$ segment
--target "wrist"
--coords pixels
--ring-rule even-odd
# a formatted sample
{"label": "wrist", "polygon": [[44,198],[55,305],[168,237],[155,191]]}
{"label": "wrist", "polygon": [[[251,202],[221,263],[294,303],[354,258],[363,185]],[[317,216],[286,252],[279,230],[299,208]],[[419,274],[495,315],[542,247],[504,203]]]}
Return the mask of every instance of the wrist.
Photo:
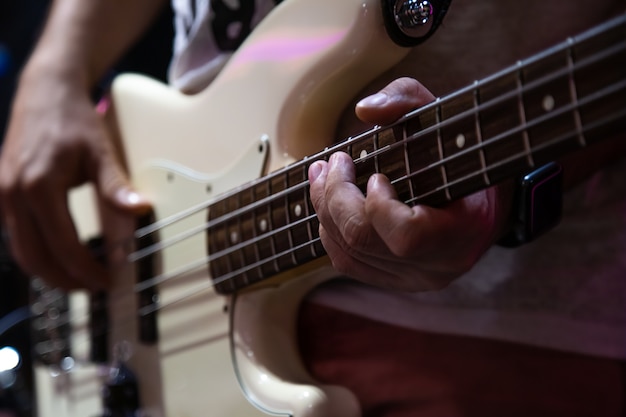
{"label": "wrist", "polygon": [[36,84],[46,80],[68,86],[74,86],[83,90],[88,91],[92,83],[88,75],[88,71],[84,66],[80,65],[75,61],[71,62],[51,53],[47,51],[40,53],[36,51],[25,65],[20,75],[20,82]]}

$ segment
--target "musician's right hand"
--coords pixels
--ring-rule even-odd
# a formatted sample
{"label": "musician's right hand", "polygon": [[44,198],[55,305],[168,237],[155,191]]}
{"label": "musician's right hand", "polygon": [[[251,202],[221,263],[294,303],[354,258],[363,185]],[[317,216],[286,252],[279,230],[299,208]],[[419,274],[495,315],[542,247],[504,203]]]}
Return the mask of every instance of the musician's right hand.
{"label": "musician's right hand", "polygon": [[105,202],[127,212],[136,213],[146,209],[147,203],[130,186],[115,152],[101,116],[96,110],[84,86],[64,75],[35,73],[25,69],[15,99],[0,159],[0,205],[3,226],[12,254],[25,273],[40,276],[50,284],[64,288],[82,287],[96,289],[106,287],[108,279],[106,270],[80,241],[68,207],[68,190],[86,182],[92,182]]}

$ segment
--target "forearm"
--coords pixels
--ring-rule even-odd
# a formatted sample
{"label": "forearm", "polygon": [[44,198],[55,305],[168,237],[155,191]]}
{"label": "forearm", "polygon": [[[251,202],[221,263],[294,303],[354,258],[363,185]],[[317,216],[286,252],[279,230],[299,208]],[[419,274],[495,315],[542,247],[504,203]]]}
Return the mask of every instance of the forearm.
{"label": "forearm", "polygon": [[32,75],[36,77],[51,75],[89,90],[98,82],[103,75],[138,38],[147,28],[164,4],[165,0],[55,0],[41,37],[24,71],[25,76]]}

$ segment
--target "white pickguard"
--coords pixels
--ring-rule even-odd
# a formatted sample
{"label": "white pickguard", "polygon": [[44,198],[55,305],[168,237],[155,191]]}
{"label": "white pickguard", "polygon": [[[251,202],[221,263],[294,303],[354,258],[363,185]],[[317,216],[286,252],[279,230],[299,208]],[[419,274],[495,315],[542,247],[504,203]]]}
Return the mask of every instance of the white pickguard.
{"label": "white pickguard", "polygon": [[[342,109],[363,85],[398,61],[408,52],[394,45],[385,34],[378,0],[292,0],[284,2],[262,22],[208,89],[190,97],[143,77],[128,74],[117,78],[113,88],[114,115],[121,132],[123,151],[134,186],[153,202],[157,221],[208,201],[219,194],[301,158],[332,143],[337,120]],[[300,362],[295,341],[295,327],[298,305],[310,288],[333,275],[326,263],[299,270],[287,283],[237,295],[233,300],[215,294],[205,265],[159,284],[161,309],[158,313],[159,343],[147,347],[137,341],[136,321],[135,276],[132,266],[117,268],[110,300],[112,346],[127,341],[134,351],[128,363],[139,378],[144,413],[154,417],[238,416],[276,414],[303,416],[359,416],[357,400],[343,387],[317,387]],[[98,415],[100,411],[99,386],[102,370],[82,361],[70,371],[52,377],[49,368],[36,367],[39,417]],[[81,236],[87,238],[102,231],[108,242],[117,242],[133,233],[131,223],[101,206],[100,221],[87,191],[80,190],[72,195],[71,205]],[[164,275],[183,270],[206,257],[206,233],[198,233],[161,251],[160,262]],[[207,210],[203,210],[160,231],[161,242],[206,223]],[[88,345],[84,325],[75,327],[72,342],[79,358]],[[72,296],[73,310],[82,312],[85,308],[79,294]],[[112,259],[124,258],[117,250]]]}

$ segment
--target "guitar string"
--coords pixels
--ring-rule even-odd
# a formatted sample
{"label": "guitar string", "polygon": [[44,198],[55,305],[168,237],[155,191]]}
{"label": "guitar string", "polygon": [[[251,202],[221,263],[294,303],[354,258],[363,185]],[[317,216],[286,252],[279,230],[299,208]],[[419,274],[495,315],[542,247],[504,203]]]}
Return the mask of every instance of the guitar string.
{"label": "guitar string", "polygon": [[[319,236],[308,241],[271,256],[232,271],[217,278],[212,279],[212,286],[218,285],[240,276],[254,269],[310,246],[319,241]],[[533,147],[533,152],[561,143],[570,138],[580,133],[578,129],[574,129],[554,139]],[[583,129],[583,133],[597,127],[620,119],[626,116],[626,109],[616,112],[594,123],[589,124]],[[454,181],[438,187],[436,191],[444,190],[454,185],[458,185],[475,177],[482,176],[484,172],[494,168],[491,166],[485,169],[480,169]],[[235,246],[228,248],[218,255],[225,256],[241,250],[242,247],[256,244],[257,239],[250,239]],[[527,152],[520,152],[509,158],[510,160],[521,159],[527,156]],[[209,255],[200,262],[204,264],[211,262],[215,262],[214,255]],[[405,204],[425,197],[430,193],[426,193],[409,200],[405,200]],[[393,180],[396,183],[411,178],[417,174],[413,174]],[[302,220],[310,221],[316,217],[314,214]],[[623,82],[617,91],[626,88],[626,82]]]}
{"label": "guitar string", "polygon": [[[317,215],[313,214],[286,225],[214,253],[186,267],[181,268],[156,276],[152,280],[144,281],[135,285],[136,292],[140,292],[171,279],[184,274],[188,271],[203,267],[217,259],[240,251],[244,248],[256,244],[262,240],[315,219]],[[317,237],[278,253],[223,275],[212,280],[212,285],[218,285],[268,263],[294,253],[319,241],[319,237]],[[438,192],[451,187],[462,184],[484,174],[501,163],[498,163],[482,169],[473,171],[453,181],[449,181],[430,192],[403,201],[408,204],[426,197],[431,193]],[[578,102],[582,107],[626,88],[626,80],[593,96],[589,96]],[[551,140],[533,146],[532,152],[536,152],[563,142],[580,133],[576,128]],[[601,125],[607,124],[626,116],[626,109],[613,113],[593,123],[587,124],[583,129],[583,133]],[[483,142],[483,144],[492,144],[506,139],[511,135],[518,134],[520,129],[512,129],[503,134]],[[531,127],[541,122],[545,122],[575,109],[577,105],[564,106],[565,110],[543,118],[536,123],[530,123]],[[419,170],[393,180],[392,184],[410,179],[424,172],[424,170]],[[403,141],[392,144],[390,148],[404,146],[409,142],[420,136],[419,132]],[[507,158],[503,163],[526,157],[526,152],[522,151]],[[437,169],[443,163],[439,161],[431,165],[427,169]],[[382,148],[378,153],[386,152],[389,148]],[[481,148],[476,145],[472,148]],[[371,153],[374,158],[376,153]]]}
{"label": "guitar string", "polygon": [[[529,58],[520,65],[510,67],[463,89],[428,104],[406,115],[391,126],[379,127],[350,138],[343,142],[337,143],[321,152],[308,157],[265,176],[233,189],[215,199],[211,199],[137,229],[132,235],[113,244],[108,249],[104,246],[95,249],[95,254],[105,256],[112,249],[131,246],[133,240],[142,238],[185,219],[192,215],[207,209],[217,201],[222,201],[237,194],[243,189],[250,189],[262,182],[267,182],[285,174],[289,170],[294,168],[303,167],[315,160],[327,159],[329,155],[345,147],[353,146],[372,137],[382,130],[401,124],[419,115],[442,105],[465,93],[477,91],[490,81],[494,79],[514,74],[522,70],[535,60]],[[623,51],[626,46],[626,41],[605,49],[577,62],[571,67],[566,67],[527,84],[520,89],[514,89],[487,102],[482,103],[477,106],[424,129],[421,134],[425,135],[453,123],[470,115],[474,115],[498,105],[505,101],[544,85],[564,75],[568,75],[589,65]],[[242,207],[204,224],[173,237],[171,241],[162,241],[148,248],[141,249],[130,254],[125,261],[132,263],[144,257],[155,253],[167,247],[168,243],[173,244],[222,223],[230,221],[245,212],[266,204],[271,201],[279,200],[297,188],[304,188],[307,184],[303,182],[294,187],[288,188],[256,202],[258,207],[250,206]],[[552,55],[575,46],[570,43],[565,43],[560,47],[555,49]]]}
{"label": "guitar string", "polygon": [[[425,134],[429,131],[433,131],[462,118],[480,111],[484,111],[484,109],[497,104],[503,100],[491,100],[471,110],[463,112],[456,116],[413,135],[409,140],[414,140]],[[169,273],[154,278],[152,285],[153,286],[168,280],[205,266],[210,260],[208,256],[205,259],[199,260]],[[350,139],[348,141],[337,144],[330,148],[328,148],[315,156],[327,155],[347,146],[353,146],[353,142],[359,143],[360,140],[369,138],[382,130],[382,128],[376,128]],[[560,71],[538,80],[534,83],[527,84],[523,90],[524,93],[561,75],[568,74],[572,71],[580,68],[580,64],[576,64],[572,70],[566,71]],[[409,114],[401,119],[393,126],[401,124],[410,119],[417,113],[426,111],[428,106],[440,105],[447,100],[450,100],[464,91],[462,90],[456,94],[442,98],[438,103],[434,102]],[[167,218],[161,222],[157,222],[145,228],[138,229],[138,235],[141,237],[153,232],[164,226],[159,223],[167,223],[166,220],[172,220],[172,218]],[[176,221],[191,214],[202,210],[208,207],[207,203],[203,203],[182,212],[176,216]],[[624,48],[626,41],[615,47],[608,53],[604,50],[602,53],[593,55],[593,57],[600,56],[599,60],[609,55],[621,52]],[[233,278],[242,272],[235,274],[234,273],[207,284],[206,288],[209,289],[220,283]],[[159,306],[157,302],[153,307],[148,306],[143,308],[143,314],[148,314],[169,306],[171,303]],[[319,237],[296,248],[278,254],[273,258],[265,262],[270,262],[294,250],[301,249],[302,246],[311,244],[318,241]],[[374,158],[387,149],[383,148],[370,154],[363,158],[357,158],[354,162],[361,162],[370,158]],[[309,185],[307,180],[296,187],[282,191],[280,196],[272,195],[277,199],[282,197],[294,188],[303,188]],[[207,223],[193,232],[186,232],[185,235],[191,235],[206,230],[207,227],[212,227],[209,221]],[[490,79],[485,79],[478,83],[471,86],[474,90],[484,85]],[[513,67],[502,72],[503,75],[519,71],[520,67]],[[437,162],[441,164],[448,162],[452,159],[460,157],[461,153],[457,153],[453,157]],[[152,286],[145,283],[140,285],[137,291],[141,291]],[[316,215],[310,215],[297,223],[307,222],[314,218]],[[237,215],[235,214],[225,219],[219,218],[214,220],[224,222]],[[517,96],[518,91],[510,92],[508,99]],[[136,258],[131,262],[135,262],[143,257],[138,255],[140,251],[135,252]],[[406,142],[399,142],[393,145],[404,146]],[[164,247],[153,249],[155,252],[164,249]],[[475,175],[482,175],[483,171],[473,173]],[[250,268],[258,267],[261,264],[257,263]],[[268,179],[268,177],[259,178],[259,181]],[[456,183],[446,184],[447,188]],[[624,87],[619,85],[615,88],[619,89]],[[241,249],[243,243],[236,246]],[[619,117],[624,113],[622,112],[615,117]],[[273,175],[281,175],[280,171]],[[578,133],[573,131],[569,135]],[[263,200],[260,204],[267,204]],[[293,168],[293,164],[291,166],[285,168]],[[303,164],[306,160],[300,161]],[[246,209],[250,210],[249,205]],[[149,254],[143,254],[144,257]],[[385,129],[389,129],[388,125]],[[269,197],[264,200],[271,199]]]}
{"label": "guitar string", "polygon": [[[272,202],[279,201],[294,192],[309,187],[308,181],[304,181],[298,184],[242,207],[171,237],[129,254],[127,261],[132,263],[163,250],[170,246],[197,234],[201,233],[238,218]],[[496,142],[513,134],[535,126],[538,124],[576,109],[598,99],[598,97],[589,95],[577,103],[561,107],[543,117],[539,117],[513,129],[502,133],[498,136],[462,150],[449,157],[444,158],[422,169],[413,172],[412,177],[421,174],[425,171],[442,166]],[[485,110],[504,101],[518,96],[518,90],[505,94],[505,99],[491,100],[488,106],[482,106],[463,112],[440,123],[422,130],[412,137],[411,140],[418,139],[446,126]],[[406,146],[405,142],[397,142],[386,147],[375,151],[361,158],[355,159],[355,163],[361,163],[377,157],[395,147]],[[568,71],[559,71],[556,76],[551,75],[530,84],[525,93],[545,84],[560,76],[567,75]],[[224,251],[213,253],[213,259],[227,255],[247,245],[240,243]],[[325,151],[324,155],[332,153],[346,146],[354,146],[354,144],[348,145],[344,142]],[[271,237],[272,232],[282,232],[285,227],[257,236],[256,242]],[[376,130],[373,134],[369,131],[365,139],[369,139],[380,131]],[[289,226],[298,226],[302,220],[292,222]],[[626,41],[621,46],[620,51],[625,49]],[[316,155],[313,159],[321,159]],[[486,166],[485,171],[492,168]],[[205,204],[204,209],[210,206]],[[295,164],[288,167],[293,168]],[[145,289],[145,284],[141,287]]]}
{"label": "guitar string", "polygon": [[[165,304],[158,302],[142,307],[137,310],[132,312],[132,317],[142,317],[166,309],[191,298],[201,295],[208,296],[210,300],[219,296],[219,294],[212,292],[206,292],[213,288],[216,284],[210,281],[205,281],[204,283],[188,290],[182,294],[178,294],[177,298],[169,301]],[[104,329],[100,332],[93,332],[89,334],[84,334],[82,342],[74,339],[74,346],[78,346],[90,343],[92,338],[105,334],[110,333],[109,329]],[[129,320],[130,317],[121,317],[112,323],[118,330],[121,328],[127,328],[135,323],[133,320]],[[73,321],[69,314],[61,317],[68,317],[64,323],[71,324],[81,320],[74,318]],[[617,113],[611,119],[616,120],[621,117],[626,116],[626,110]],[[89,316],[89,313],[83,313],[82,318],[83,325],[87,326],[86,322]],[[230,275],[221,279],[224,280],[230,279],[242,272],[234,272]],[[568,136],[579,134],[577,130],[571,130]],[[58,329],[62,324],[60,320],[55,323]],[[208,258],[198,263],[204,264],[208,262]],[[524,157],[523,153],[519,153],[519,157]],[[319,241],[318,237],[313,241]],[[285,255],[284,253],[277,255],[279,256]],[[200,269],[197,265],[194,269]],[[78,312],[72,313],[76,316]],[[186,273],[192,272],[188,270]]]}
{"label": "guitar string", "polygon": [[[527,129],[534,127],[558,117],[576,110],[581,107],[602,99],[612,94],[626,89],[626,79],[579,100],[575,103],[560,107],[549,114],[538,117],[523,125],[507,131],[485,141],[478,143],[459,152],[454,155],[464,156],[482,149],[486,146],[496,144],[501,140],[520,133]],[[407,205],[423,199],[433,194],[460,184],[477,176],[483,176],[498,167],[527,157],[529,153],[535,153],[568,140],[579,132],[577,128],[538,145],[532,145],[530,152],[522,151],[477,170],[451,181],[446,181],[445,185],[435,188],[428,192],[404,201]],[[624,110],[612,113],[611,115],[592,123],[588,123],[580,129],[584,132],[615,121],[626,115],[626,108]],[[391,183],[395,183],[413,178],[426,170],[418,170],[397,179]],[[428,168],[438,168],[447,163],[444,159],[431,164]],[[389,146],[396,147],[404,144],[400,142]]]}
{"label": "guitar string", "polygon": [[[209,290],[215,286],[241,275],[252,269],[309,246],[320,241],[318,237],[309,241],[249,265],[193,288],[164,304],[157,301],[152,304],[142,307],[136,312],[140,317],[165,309],[196,295],[205,290]],[[204,258],[155,277],[154,285],[205,268],[210,260],[210,255]],[[533,148],[534,151],[557,144],[581,132],[575,129]],[[608,116],[594,124],[585,126],[584,130],[589,130],[598,125],[614,121],[626,116],[626,108]],[[615,87],[598,95],[595,99],[599,99],[620,90],[626,88],[626,81],[614,85]],[[449,183],[441,188],[457,185],[460,181],[469,180],[473,177],[482,175],[484,171],[480,170],[471,173],[453,183]],[[511,158],[517,159],[526,157],[526,152],[520,152]],[[118,300],[122,297],[132,296],[134,294],[111,295]],[[408,142],[420,136],[419,132],[407,138]],[[305,222],[313,219],[316,215],[310,215],[300,221]],[[68,324],[72,319],[68,321],[60,322],[59,325]],[[84,313],[83,322],[88,317],[88,313]],[[151,287],[149,286],[142,286],[140,291]],[[406,144],[407,140],[397,143],[401,145]],[[209,295],[217,297],[217,292]],[[400,181],[406,178],[400,178],[395,181]],[[504,136],[497,140],[505,140]],[[518,133],[514,130],[512,134]]]}
{"label": "guitar string", "polygon": [[[160,242],[134,252],[129,255],[127,262],[132,263],[166,248],[185,239],[210,228],[238,217],[242,214],[276,200],[283,198],[295,189],[308,187],[308,182],[306,181],[294,187],[289,188],[250,205],[238,209],[226,215],[186,231],[166,241]],[[570,74],[572,71],[560,70],[526,85],[522,92],[515,90],[488,102],[482,103],[477,107],[463,112],[435,125],[429,127],[417,133],[412,139],[416,139],[464,118],[470,115],[474,115],[498,104],[505,100],[516,97],[520,94],[541,86],[561,76]],[[137,230],[135,237],[143,237],[166,226],[207,208],[211,204],[201,203],[176,215]],[[578,69],[583,66],[622,51],[625,47],[626,41],[592,56],[593,60],[580,61],[573,69]],[[434,166],[442,165],[476,150],[478,145],[455,154],[449,158],[445,158],[437,162]],[[377,128],[350,139],[357,143],[364,139],[368,139],[376,135],[382,128]],[[335,151],[347,146],[355,146],[351,143],[344,142],[327,149],[318,155],[318,159]],[[388,150],[384,148],[361,158],[357,158],[354,162],[362,162],[368,159],[377,157],[379,153]],[[415,113],[424,112],[428,105],[404,117],[396,124],[401,124],[413,117]],[[467,88],[467,90],[475,90],[479,87],[484,86],[486,79]],[[440,105],[447,100],[451,100],[455,95],[442,98],[438,103],[434,102],[430,105]],[[520,70],[519,66],[510,68],[502,72],[507,74]],[[259,237],[259,239],[267,238],[270,234],[266,234]],[[154,283],[161,283],[164,279],[156,279]],[[413,175],[421,174],[423,170],[418,170]],[[138,290],[147,288],[145,283]],[[258,180],[267,180],[267,176]],[[292,226],[297,225],[301,222],[295,222]],[[309,221],[310,217],[302,220]],[[281,175],[280,171],[274,175]],[[241,248],[240,243],[236,248]],[[215,253],[219,256],[225,255]],[[523,126],[516,129],[523,129]],[[564,111],[572,110],[568,108]],[[285,168],[294,168],[291,166]],[[400,141],[398,144],[403,145]]]}

